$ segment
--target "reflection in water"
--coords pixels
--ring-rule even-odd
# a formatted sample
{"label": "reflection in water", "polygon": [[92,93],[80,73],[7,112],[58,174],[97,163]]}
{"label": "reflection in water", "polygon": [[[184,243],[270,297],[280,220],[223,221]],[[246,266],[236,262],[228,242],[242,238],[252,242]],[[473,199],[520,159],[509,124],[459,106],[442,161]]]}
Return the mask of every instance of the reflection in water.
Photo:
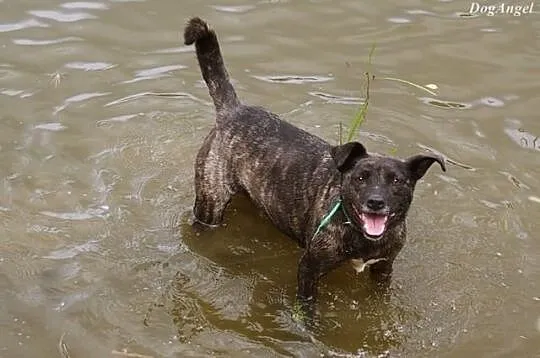
{"label": "reflection in water", "polygon": [[192,291],[188,285],[191,281],[189,277],[178,271],[175,275],[170,287],[167,293],[166,298],[169,308],[169,312],[172,317],[172,320],[178,332],[178,337],[181,342],[188,342],[192,340],[194,335],[205,330],[210,330],[211,324],[206,317],[204,308],[208,309],[206,305],[195,297],[193,295]]}
{"label": "reflection in water", "polygon": [[[191,341],[216,329],[227,331],[231,329],[280,352],[286,352],[275,340],[298,341],[305,345],[314,344],[319,352],[333,356],[341,356],[355,350],[359,356],[366,353],[383,353],[389,350],[399,350],[405,339],[406,329],[415,315],[408,313],[398,303],[399,289],[383,293],[375,289],[366,275],[353,274],[349,266],[344,268],[348,273],[345,287],[339,282],[324,282],[320,303],[324,315],[310,331],[306,331],[293,318],[292,310],[296,287],[296,265],[300,251],[294,242],[281,234],[265,219],[255,214],[251,204],[246,198],[235,198],[226,216],[230,218],[224,227],[208,230],[198,231],[189,224],[190,211],[184,214],[179,229],[186,246],[183,252],[170,258],[167,262],[167,272],[175,271],[174,276],[161,295],[163,302],[154,307],[163,306],[171,315],[182,341]],[[356,338],[347,345],[335,347],[328,346],[322,342],[331,341],[334,334],[350,334]],[[289,252],[285,265],[283,252]],[[148,315],[150,324],[153,308]],[[343,319],[352,315],[355,319]]]}

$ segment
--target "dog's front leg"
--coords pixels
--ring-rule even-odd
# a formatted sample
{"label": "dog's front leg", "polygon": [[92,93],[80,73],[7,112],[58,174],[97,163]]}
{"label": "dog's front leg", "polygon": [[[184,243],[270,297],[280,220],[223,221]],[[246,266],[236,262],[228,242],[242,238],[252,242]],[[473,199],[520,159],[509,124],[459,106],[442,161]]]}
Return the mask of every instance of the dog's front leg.
{"label": "dog's front leg", "polygon": [[385,290],[389,288],[392,274],[393,270],[393,265],[394,261],[403,247],[404,241],[403,239],[393,247],[383,254],[385,259],[377,262],[369,266],[371,279],[377,283],[377,286]]}
{"label": "dog's front leg", "polygon": [[383,280],[387,279],[391,276],[393,269],[393,260],[385,259],[384,259],[370,265],[369,267],[370,271],[370,275],[373,279],[378,280]]}
{"label": "dog's front leg", "polygon": [[336,250],[331,247],[324,246],[324,241],[320,241],[311,246],[306,250],[300,260],[298,270],[297,281],[298,279],[297,302],[302,312],[308,319],[312,319],[314,316],[318,290],[319,279],[329,272],[341,263],[344,259]]}
{"label": "dog's front leg", "polygon": [[318,284],[319,280],[322,275],[319,265],[314,257],[306,251],[300,260],[297,275],[298,286],[297,289],[297,303],[302,314],[306,314],[308,317],[313,318],[314,308],[318,292]]}
{"label": "dog's front leg", "polygon": [[392,271],[393,271],[393,264],[394,258],[382,260],[373,264],[369,266],[369,271],[371,279],[375,282],[378,288],[385,291],[390,287]]}

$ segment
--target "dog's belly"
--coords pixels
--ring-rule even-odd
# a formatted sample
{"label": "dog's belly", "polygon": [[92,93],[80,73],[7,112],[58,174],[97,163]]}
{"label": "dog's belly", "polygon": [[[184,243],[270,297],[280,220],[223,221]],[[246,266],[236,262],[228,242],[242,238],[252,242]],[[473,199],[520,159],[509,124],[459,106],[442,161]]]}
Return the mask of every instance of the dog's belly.
{"label": "dog's belly", "polygon": [[286,203],[283,204],[279,201],[266,200],[259,195],[249,195],[248,193],[250,199],[264,214],[271,223],[284,234],[301,243],[303,242],[303,233],[305,229],[305,224],[301,218],[303,216],[296,215],[295,211],[288,207]]}

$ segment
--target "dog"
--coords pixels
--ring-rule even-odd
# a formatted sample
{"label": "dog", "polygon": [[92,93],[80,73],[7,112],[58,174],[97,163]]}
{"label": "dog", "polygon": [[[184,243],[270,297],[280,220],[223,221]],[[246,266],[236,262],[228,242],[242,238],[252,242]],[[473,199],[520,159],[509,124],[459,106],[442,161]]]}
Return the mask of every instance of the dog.
{"label": "dog", "polygon": [[397,158],[369,153],[360,142],[352,142],[335,146],[285,121],[261,107],[242,104],[231,82],[224,63],[216,33],[201,19],[196,17],[189,20],[184,31],[185,46],[195,44],[198,62],[216,111],[216,123],[204,140],[195,160],[195,201],[193,209],[194,223],[214,228],[222,223],[224,211],[234,194],[245,193],[279,230],[296,241],[304,249],[298,265],[297,280],[297,301],[305,313],[312,314],[317,295],[319,280],[326,274],[347,261],[370,263],[370,273],[377,282],[388,282],[392,272],[393,262],[406,242],[406,219],[417,181],[422,178],[433,163],[437,163],[446,172],[445,160],[439,155],[419,154],[403,160]]}

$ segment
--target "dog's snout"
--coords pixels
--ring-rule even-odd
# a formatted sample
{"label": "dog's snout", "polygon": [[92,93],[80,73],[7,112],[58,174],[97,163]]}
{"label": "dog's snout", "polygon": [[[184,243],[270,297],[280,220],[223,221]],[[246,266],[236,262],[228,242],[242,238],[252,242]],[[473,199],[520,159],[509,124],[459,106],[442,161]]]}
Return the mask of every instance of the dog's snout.
{"label": "dog's snout", "polygon": [[372,195],[367,201],[367,206],[370,210],[374,210],[374,211],[383,209],[385,206],[385,202],[383,198],[381,196],[377,195]]}

